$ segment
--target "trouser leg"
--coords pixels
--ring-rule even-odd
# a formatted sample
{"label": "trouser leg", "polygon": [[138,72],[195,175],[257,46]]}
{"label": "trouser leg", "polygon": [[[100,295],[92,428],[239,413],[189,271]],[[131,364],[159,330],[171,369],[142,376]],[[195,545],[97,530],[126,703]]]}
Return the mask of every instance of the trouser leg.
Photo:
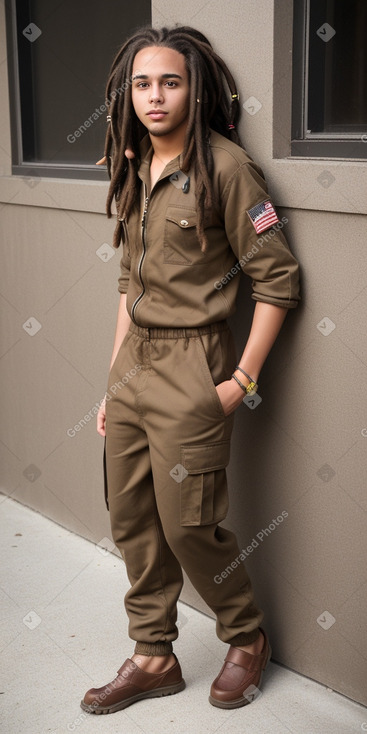
{"label": "trouser leg", "polygon": [[108,494],[112,536],[115,543],[125,561],[128,576],[131,586],[125,597],[125,605],[129,620],[129,635],[136,643],[135,651],[144,654],[169,654],[172,649],[172,641],[177,638],[177,601],[183,582],[181,567],[167,543],[157,509],[152,475],[149,445],[139,407],[139,393],[146,383],[148,369],[144,360],[144,349],[136,350],[129,334],[121,348],[110,373],[107,392],[106,415],[106,463]]}
{"label": "trouser leg", "polygon": [[[166,541],[196,589],[217,617],[217,635],[222,641],[235,645],[247,645],[256,639],[263,614],[254,603],[252,585],[240,556],[241,553],[234,534],[217,524],[227,515],[228,497],[226,474],[234,415],[225,417],[214,385],[231,377],[236,361],[233,342],[229,329],[215,333],[183,338],[170,337],[151,339],[147,348],[152,369],[147,374],[147,379],[140,396],[140,403],[149,443],[156,502]],[[224,579],[222,574],[229,566],[231,570]]]}

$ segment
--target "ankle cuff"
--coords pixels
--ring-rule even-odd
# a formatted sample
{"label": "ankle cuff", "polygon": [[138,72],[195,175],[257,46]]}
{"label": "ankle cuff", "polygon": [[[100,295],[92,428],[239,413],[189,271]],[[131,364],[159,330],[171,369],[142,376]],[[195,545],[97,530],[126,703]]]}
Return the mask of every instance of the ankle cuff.
{"label": "ankle cuff", "polygon": [[225,641],[230,645],[236,647],[249,645],[257,640],[260,635],[260,628],[248,633],[240,633],[230,640]]}
{"label": "ankle cuff", "polygon": [[136,642],[134,653],[139,654],[150,656],[168,655],[172,653],[173,647],[171,642],[164,642],[152,643]]}

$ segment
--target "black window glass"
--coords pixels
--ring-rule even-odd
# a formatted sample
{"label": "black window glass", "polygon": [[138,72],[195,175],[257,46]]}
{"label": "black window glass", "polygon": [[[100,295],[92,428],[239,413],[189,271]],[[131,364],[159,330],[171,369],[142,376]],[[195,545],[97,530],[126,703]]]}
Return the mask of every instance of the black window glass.
{"label": "black window glass", "polygon": [[308,79],[306,121],[307,132],[316,133],[349,133],[366,131],[367,117],[367,0],[310,0],[309,13]]}
{"label": "black window glass", "polygon": [[18,108],[21,118],[18,122],[18,135],[21,140],[22,153],[18,155],[18,163],[31,162],[65,166],[69,165],[92,164],[102,155],[106,125],[106,113],[104,109],[106,80],[113,57],[128,36],[140,26],[151,23],[151,0],[136,0],[132,3],[122,0],[90,0],[83,2],[72,0],[18,0],[13,8],[13,25],[15,20],[16,28],[14,34],[18,67],[19,91]]}

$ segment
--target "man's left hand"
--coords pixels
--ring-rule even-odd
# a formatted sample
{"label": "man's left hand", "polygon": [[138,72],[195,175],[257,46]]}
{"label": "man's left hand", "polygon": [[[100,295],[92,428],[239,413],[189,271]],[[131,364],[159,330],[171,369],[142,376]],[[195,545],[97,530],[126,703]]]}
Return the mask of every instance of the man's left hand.
{"label": "man's left hand", "polygon": [[216,388],[219,398],[222,404],[223,410],[226,416],[233,412],[241,403],[245,395],[244,391],[237,384],[234,379],[230,379],[218,384]]}

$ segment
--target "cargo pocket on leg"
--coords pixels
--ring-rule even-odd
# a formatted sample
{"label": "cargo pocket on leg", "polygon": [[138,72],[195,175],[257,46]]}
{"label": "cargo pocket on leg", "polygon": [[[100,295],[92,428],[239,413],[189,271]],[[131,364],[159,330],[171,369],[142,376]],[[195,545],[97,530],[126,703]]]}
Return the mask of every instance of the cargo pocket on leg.
{"label": "cargo pocket on leg", "polygon": [[184,469],[182,473],[184,477],[180,484],[180,522],[182,526],[195,525],[203,525],[221,521],[225,518],[228,510],[228,491],[226,473],[226,467],[229,463],[230,451],[230,440],[201,445],[186,444],[180,447],[181,453],[181,463]]}

